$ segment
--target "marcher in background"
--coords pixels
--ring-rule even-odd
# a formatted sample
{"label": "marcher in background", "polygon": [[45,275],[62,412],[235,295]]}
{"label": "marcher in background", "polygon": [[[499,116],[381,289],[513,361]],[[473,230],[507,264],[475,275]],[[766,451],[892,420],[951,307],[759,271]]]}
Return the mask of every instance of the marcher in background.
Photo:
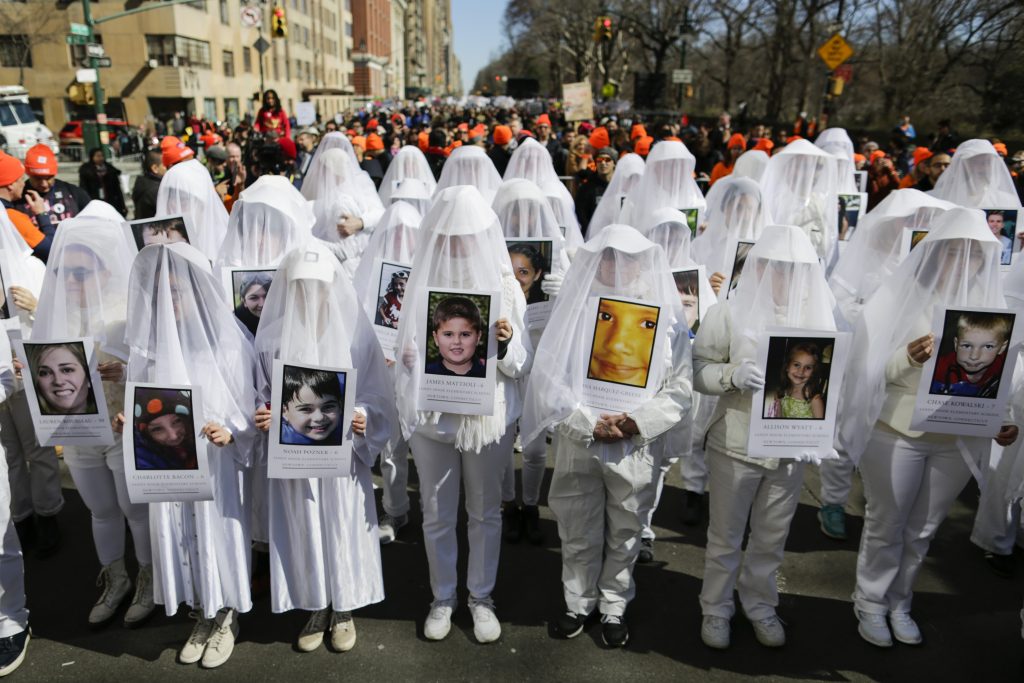
{"label": "marcher in background", "polygon": [[503,176],[510,160],[512,151],[512,142],[513,138],[510,128],[504,125],[499,125],[494,127],[493,136],[493,140],[494,144],[487,154],[489,156],[499,174]]}
{"label": "marcher in background", "polygon": [[382,138],[376,133],[371,133],[365,137],[365,147],[360,166],[369,176],[373,182],[375,187],[379,190],[387,168],[387,160]]}
{"label": "marcher in background", "polygon": [[594,158],[596,169],[592,171],[588,168],[576,172],[577,187],[575,197],[575,210],[580,226],[587,228],[612,179],[619,155],[611,146],[595,151]]}
{"label": "marcher in background", "polygon": [[934,153],[921,161],[921,171],[922,177],[912,188],[924,192],[928,192],[934,189],[935,185],[940,177],[951,164],[951,155],[943,151],[939,151]]}
{"label": "marcher in background", "polygon": [[[38,228],[46,234],[51,234],[62,220],[75,216],[91,201],[91,197],[79,187],[57,178],[58,170],[57,160],[50,148],[39,143],[28,150],[24,162],[28,178],[22,200],[17,207],[30,216]],[[26,199],[34,192],[43,202],[44,212],[34,215]]]}
{"label": "marcher in background", "polygon": [[297,155],[295,169],[295,176],[293,182],[296,188],[301,190],[302,181],[313,157],[319,138],[319,132],[316,128],[311,126],[306,128],[300,132],[296,138],[297,148]]}
{"label": "marcher in background", "polygon": [[89,161],[81,165],[79,169],[79,184],[91,198],[103,200],[112,206],[122,215],[126,215],[126,207],[119,179],[121,174],[120,170],[107,161],[104,150],[100,148],[94,148],[89,151]]}
{"label": "marcher in background", "polygon": [[256,116],[254,126],[255,130],[272,139],[277,138],[288,138],[291,134],[291,125],[287,114],[282,107],[276,90],[269,89],[264,92],[262,105]]}
{"label": "marcher in background", "polygon": [[30,215],[15,207],[23,198],[28,202],[28,211],[42,213],[44,206],[42,201],[34,191],[26,191],[25,168],[19,160],[0,151],[0,198],[8,219],[18,234],[31,251],[32,255],[43,261],[47,258],[56,226],[52,226],[49,234],[43,232],[33,222]]}
{"label": "marcher in background", "polygon": [[136,179],[132,189],[132,196],[134,207],[134,220],[154,217],[156,213],[157,198],[161,179],[166,170],[162,161],[162,151],[157,148],[150,148],[142,154],[142,172]]}
{"label": "marcher in background", "polygon": [[718,180],[731,174],[733,170],[735,163],[738,159],[746,150],[746,143],[741,133],[734,133],[730,138],[727,146],[726,157],[721,161],[715,164],[710,175],[710,185],[713,186]]}

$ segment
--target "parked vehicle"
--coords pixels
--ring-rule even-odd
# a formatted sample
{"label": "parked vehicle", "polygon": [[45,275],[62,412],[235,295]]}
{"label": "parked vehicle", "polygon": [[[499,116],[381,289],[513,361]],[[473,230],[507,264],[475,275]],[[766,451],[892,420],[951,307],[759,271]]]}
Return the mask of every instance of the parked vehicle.
{"label": "parked vehicle", "polygon": [[21,86],[0,86],[0,145],[7,153],[23,159],[28,149],[39,143],[47,144],[56,154],[59,150],[59,144],[52,132],[38,121],[29,104],[27,90]]}

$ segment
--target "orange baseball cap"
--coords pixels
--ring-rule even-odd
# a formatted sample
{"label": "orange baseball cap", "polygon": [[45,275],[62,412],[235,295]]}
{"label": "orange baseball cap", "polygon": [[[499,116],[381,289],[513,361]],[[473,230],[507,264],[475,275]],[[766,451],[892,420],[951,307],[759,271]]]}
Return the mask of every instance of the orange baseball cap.
{"label": "orange baseball cap", "polygon": [[33,176],[55,176],[58,172],[58,165],[56,157],[52,151],[48,146],[41,144],[37,144],[29,149],[26,155],[24,163],[26,174]]}
{"label": "orange baseball cap", "polygon": [[494,128],[493,135],[494,143],[498,145],[504,145],[511,141],[512,135],[510,127],[503,125],[499,125]]}
{"label": "orange baseball cap", "polygon": [[370,133],[366,138],[366,150],[384,150],[384,144],[382,138],[376,133]]}
{"label": "orange baseball cap", "polygon": [[0,187],[6,187],[18,181],[25,173],[25,169],[22,163],[17,158],[0,151]]}
{"label": "orange baseball cap", "polygon": [[162,156],[162,162],[165,168],[169,168],[178,163],[189,159],[194,156],[193,150],[179,140],[177,144],[163,149]]}

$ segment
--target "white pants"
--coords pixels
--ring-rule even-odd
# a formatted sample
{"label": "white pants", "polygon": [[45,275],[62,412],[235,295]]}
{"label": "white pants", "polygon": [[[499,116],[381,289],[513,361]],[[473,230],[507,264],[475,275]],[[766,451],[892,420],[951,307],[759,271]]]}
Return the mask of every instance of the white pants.
{"label": "white pants", "polygon": [[556,461],[548,498],[549,506],[557,521],[561,540],[563,589],[567,609],[577,614],[589,615],[597,607],[601,614],[622,616],[636,592],[632,573],[640,548],[640,534],[653,506],[660,472],[649,449],[645,448],[615,460],[602,461],[598,449],[584,449],[556,433]]}
{"label": "white pants", "polygon": [[11,514],[14,522],[20,522],[35,514],[46,516],[56,515],[64,505],[60,482],[59,465],[55,449],[51,447],[41,447],[38,443],[28,406],[25,392],[21,389],[0,405],[0,440],[6,453],[11,495]]}
{"label": "white pants", "polygon": [[[522,454],[522,471],[521,475],[522,503],[526,506],[534,506],[538,505],[546,467],[547,441],[547,432],[544,432],[532,442],[524,446]],[[515,493],[515,454],[513,450],[510,456],[503,475],[502,486],[502,502],[514,502],[516,498]]]}
{"label": "white pants", "polygon": [[[773,470],[739,460],[711,450],[708,454],[709,474],[709,521],[703,582],[700,597],[703,614],[730,619],[735,612],[733,593],[735,587],[746,617],[755,621],[772,616],[778,603],[776,572],[784,557],[784,547],[798,502],[803,476],[803,463],[782,461],[777,469]],[[750,532],[745,551],[741,547],[749,518]]]}
{"label": "white pants", "polygon": [[77,464],[86,459],[66,457],[69,470],[76,487],[91,515],[93,539],[100,565],[106,566],[125,556],[125,519],[130,527],[136,556],[140,564],[152,565],[148,504],[132,504],[129,498],[122,463],[122,446],[119,439],[113,446],[107,447],[66,447],[67,451],[73,450],[81,454],[88,452],[96,455],[104,461],[101,466],[84,466]]}
{"label": "white pants", "polygon": [[665,478],[671,468],[676,462],[676,458],[660,458],[657,464],[658,473],[653,503],[644,518],[641,534],[641,538],[648,539],[652,541],[657,537],[652,528],[652,521],[653,515],[659,505],[664,486]]}
{"label": "white pants", "polygon": [[11,491],[8,483],[6,459],[0,459],[0,528],[3,534],[0,543],[0,638],[10,637],[24,631],[28,625],[29,613],[25,605],[24,572],[21,548],[11,514]]}
{"label": "white pants", "polygon": [[1021,517],[1021,501],[1006,502],[1007,487],[1014,464],[1014,456],[1018,457],[1019,450],[1012,447],[1008,452],[993,442],[991,451],[985,467],[985,483],[982,489],[970,540],[984,550],[1001,555],[1011,555],[1017,539]]}
{"label": "white pants", "polygon": [[856,608],[866,613],[883,615],[889,612],[910,612],[913,586],[932,539],[956,498],[971,477],[970,472],[955,444],[940,445],[906,437],[876,427],[860,461],[860,470],[867,502],[857,562],[856,589],[853,596]]}
{"label": "white pants", "polygon": [[510,425],[501,440],[476,452],[461,452],[452,444],[437,441],[415,432],[409,440],[419,477],[423,514],[423,533],[430,573],[430,582],[435,601],[456,601],[458,548],[456,528],[461,480],[465,487],[465,504],[468,520],[467,534],[469,545],[467,587],[472,598],[483,599],[490,597],[496,580],[501,544],[501,492],[502,478],[513,444],[515,429]]}
{"label": "white pants", "polygon": [[820,497],[824,505],[840,505],[845,506],[851,492],[855,466],[845,452],[839,450],[839,458],[822,461],[819,467],[820,483]]}
{"label": "white pants", "polygon": [[707,486],[708,470],[704,449],[695,447],[689,455],[679,458],[680,473],[684,490],[701,494],[705,492]]}
{"label": "white pants", "polygon": [[410,506],[407,486],[408,482],[408,469],[409,443],[399,435],[389,442],[382,451],[380,455],[380,464],[383,486],[383,506],[385,513],[394,517],[399,517],[408,513]]}

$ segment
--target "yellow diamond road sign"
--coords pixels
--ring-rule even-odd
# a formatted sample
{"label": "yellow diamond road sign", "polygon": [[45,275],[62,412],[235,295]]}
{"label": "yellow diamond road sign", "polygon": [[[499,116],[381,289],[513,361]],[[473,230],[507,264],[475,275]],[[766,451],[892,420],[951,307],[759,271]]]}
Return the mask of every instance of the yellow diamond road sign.
{"label": "yellow diamond road sign", "polygon": [[819,48],[818,53],[821,58],[830,70],[834,69],[845,62],[852,56],[854,52],[850,45],[845,41],[841,35],[837,33],[833,36]]}

